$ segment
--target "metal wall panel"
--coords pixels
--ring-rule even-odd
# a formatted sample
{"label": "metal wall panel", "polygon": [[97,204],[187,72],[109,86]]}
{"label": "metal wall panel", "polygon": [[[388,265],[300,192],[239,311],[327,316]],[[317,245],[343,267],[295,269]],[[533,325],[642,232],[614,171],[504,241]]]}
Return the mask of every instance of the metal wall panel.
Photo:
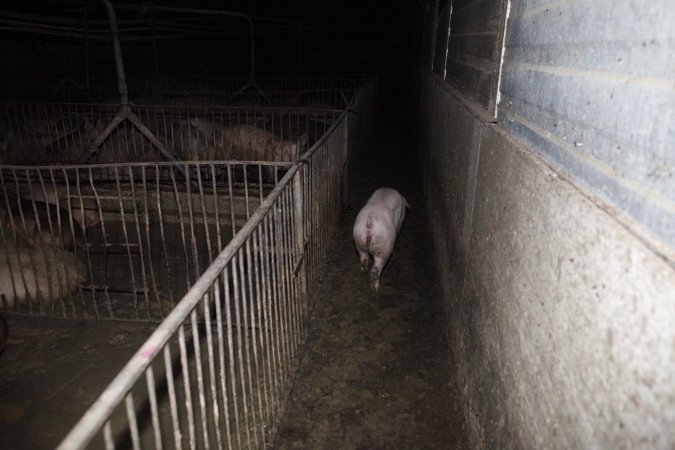
{"label": "metal wall panel", "polygon": [[499,117],[506,128],[523,138],[565,172],[586,185],[603,200],[629,215],[658,238],[671,246],[675,245],[675,179],[672,174],[675,163],[675,122],[673,116],[675,101],[675,8],[670,0],[657,0],[648,4],[625,0],[613,2],[584,0],[550,2],[514,0],[508,25]]}
{"label": "metal wall panel", "polygon": [[483,0],[473,1],[463,0],[459,1],[453,0],[446,68],[447,72],[446,79],[455,86],[461,89],[470,97],[477,101],[483,106],[493,111],[493,106],[500,61],[503,26],[503,13],[506,4],[505,0]]}

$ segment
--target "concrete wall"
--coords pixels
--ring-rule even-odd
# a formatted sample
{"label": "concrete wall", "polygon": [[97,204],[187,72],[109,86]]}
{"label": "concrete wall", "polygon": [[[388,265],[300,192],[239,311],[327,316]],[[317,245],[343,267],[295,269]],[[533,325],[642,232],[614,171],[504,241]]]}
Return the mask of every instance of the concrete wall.
{"label": "concrete wall", "polygon": [[416,72],[416,91],[424,185],[444,291],[448,302],[449,343],[457,372],[449,375],[466,395],[463,409],[469,422],[474,448],[673,448],[675,444],[675,274],[672,261],[654,253],[622,224],[597,204],[583,186],[572,184],[527,145],[500,126],[482,121],[480,111],[427,68]]}

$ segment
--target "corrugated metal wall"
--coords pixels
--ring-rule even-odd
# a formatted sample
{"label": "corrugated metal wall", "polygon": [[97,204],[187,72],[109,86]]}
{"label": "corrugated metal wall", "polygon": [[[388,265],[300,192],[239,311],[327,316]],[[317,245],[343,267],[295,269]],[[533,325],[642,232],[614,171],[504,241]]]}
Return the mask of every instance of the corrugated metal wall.
{"label": "corrugated metal wall", "polygon": [[675,119],[673,115],[675,101],[675,11],[672,0],[655,0],[647,3],[625,0],[611,2],[591,0],[546,2],[540,1],[513,0],[506,39],[506,56],[503,69],[499,118],[507,129],[525,140],[575,179],[582,182],[605,201],[625,212],[672,247],[675,243]]}
{"label": "corrugated metal wall", "polygon": [[456,87],[460,88],[471,98],[493,113],[496,96],[496,87],[501,56],[502,40],[506,7],[506,0],[451,0],[452,13],[450,20],[450,35],[448,41],[448,47],[446,68],[447,72],[446,79]]}

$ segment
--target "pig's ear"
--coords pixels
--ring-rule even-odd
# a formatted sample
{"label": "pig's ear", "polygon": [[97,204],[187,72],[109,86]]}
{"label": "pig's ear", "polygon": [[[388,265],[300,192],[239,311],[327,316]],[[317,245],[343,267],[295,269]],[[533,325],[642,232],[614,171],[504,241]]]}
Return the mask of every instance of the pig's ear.
{"label": "pig's ear", "polygon": [[307,133],[305,133],[298,139],[298,143],[301,149],[307,147],[308,143],[308,137]]}

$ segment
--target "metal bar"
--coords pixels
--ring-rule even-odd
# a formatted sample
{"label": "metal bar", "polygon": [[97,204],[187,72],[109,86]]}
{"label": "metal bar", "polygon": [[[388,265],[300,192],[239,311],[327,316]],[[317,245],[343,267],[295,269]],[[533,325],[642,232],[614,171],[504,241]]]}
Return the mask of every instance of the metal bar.
{"label": "metal bar", "polygon": [[[302,185],[304,170],[304,166],[299,166],[299,176],[293,178],[293,211],[295,238],[296,249],[298,261],[297,265],[293,269],[294,276],[298,276],[298,281],[300,288],[301,301],[308,307],[309,305],[306,272],[306,265],[302,263],[305,261],[305,247],[304,249],[305,235],[303,213],[304,209],[303,204],[303,192]],[[308,316],[308,311],[304,311],[304,313]]]}
{"label": "metal bar", "polygon": [[241,13],[226,11],[205,9],[189,8],[161,6],[151,5],[153,6],[143,5],[119,5],[120,8],[137,10],[144,9],[152,11],[160,11],[180,13],[184,13],[203,15],[209,15],[241,18],[247,22],[250,32],[250,37],[249,44],[250,50],[249,73],[249,81],[247,85],[258,86],[255,82],[255,27],[253,22],[249,16]]}
{"label": "metal bar", "polygon": [[118,80],[118,89],[120,96],[120,101],[122,105],[128,105],[128,93],[120,44],[115,11],[109,0],[101,0],[105,7],[109,18],[114,53]]}
{"label": "metal bar", "polygon": [[84,34],[84,50],[85,72],[85,86],[87,89],[90,87],[89,68],[89,24],[88,9],[88,5],[85,5],[84,8],[83,22]]}

